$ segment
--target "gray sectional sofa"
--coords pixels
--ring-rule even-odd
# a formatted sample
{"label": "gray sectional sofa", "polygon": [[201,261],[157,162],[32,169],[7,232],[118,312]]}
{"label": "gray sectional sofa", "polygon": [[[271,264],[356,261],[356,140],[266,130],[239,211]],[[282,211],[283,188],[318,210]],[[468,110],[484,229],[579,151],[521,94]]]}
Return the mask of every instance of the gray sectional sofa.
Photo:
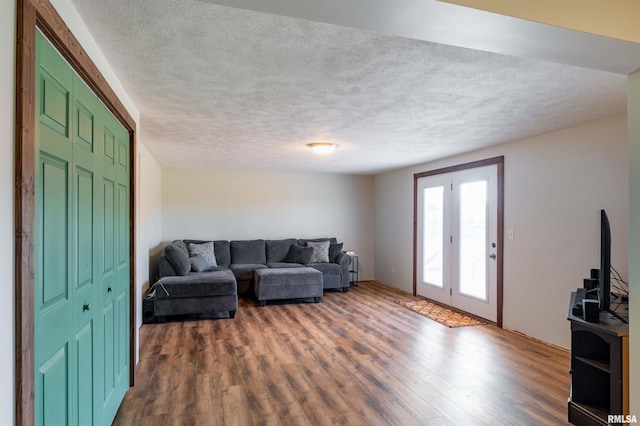
{"label": "gray sectional sofa", "polygon": [[[160,278],[154,286],[155,292],[155,315],[160,318],[170,315],[205,313],[227,311],[232,318],[237,308],[237,294],[252,293],[257,278],[255,272],[261,269],[312,268],[322,273],[322,290],[332,289],[348,291],[350,285],[349,276],[350,257],[344,253],[336,238],[304,239],[265,240],[261,239],[228,241],[176,240],[164,248],[159,258],[159,272]],[[270,283],[281,274],[269,274]],[[282,274],[283,279],[291,279],[292,274]]]}

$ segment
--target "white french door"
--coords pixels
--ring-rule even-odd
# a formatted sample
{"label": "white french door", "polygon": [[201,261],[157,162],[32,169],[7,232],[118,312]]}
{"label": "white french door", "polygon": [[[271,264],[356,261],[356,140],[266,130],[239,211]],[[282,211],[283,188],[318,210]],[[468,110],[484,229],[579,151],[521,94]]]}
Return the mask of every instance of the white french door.
{"label": "white french door", "polygon": [[416,293],[423,296],[493,321],[497,319],[497,246],[498,242],[497,227],[497,164],[419,178],[417,182],[417,196]]}

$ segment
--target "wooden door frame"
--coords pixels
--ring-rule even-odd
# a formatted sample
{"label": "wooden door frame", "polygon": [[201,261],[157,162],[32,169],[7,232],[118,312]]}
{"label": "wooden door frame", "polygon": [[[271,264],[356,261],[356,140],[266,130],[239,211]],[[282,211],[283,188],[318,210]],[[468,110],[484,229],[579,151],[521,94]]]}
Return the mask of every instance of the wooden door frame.
{"label": "wooden door frame", "polygon": [[413,232],[413,296],[417,295],[417,251],[418,237],[417,233],[418,219],[418,180],[425,177],[465,170],[491,165],[497,165],[497,235],[498,245],[496,254],[497,268],[497,318],[496,323],[498,327],[502,328],[503,318],[503,255],[504,233],[504,156],[498,156],[481,160],[414,174],[414,209]]}
{"label": "wooden door frame", "polygon": [[36,160],[35,143],[35,48],[36,30],[40,30],[129,133],[130,143],[130,218],[129,222],[130,302],[129,310],[130,320],[130,383],[132,387],[135,373],[135,346],[136,342],[135,325],[136,312],[135,301],[135,225],[136,123],[98,69],[52,5],[48,0],[16,0],[15,131],[15,183],[14,192],[15,214],[15,300],[14,304],[15,360],[15,425],[33,425],[35,421],[34,402],[35,385],[34,356],[34,266],[35,164]]}

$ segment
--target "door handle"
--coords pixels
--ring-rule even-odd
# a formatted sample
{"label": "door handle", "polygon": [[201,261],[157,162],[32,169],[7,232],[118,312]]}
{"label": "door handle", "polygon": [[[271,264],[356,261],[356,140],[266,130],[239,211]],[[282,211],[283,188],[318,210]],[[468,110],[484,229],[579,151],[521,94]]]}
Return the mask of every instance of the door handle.
{"label": "door handle", "polygon": [[490,258],[495,260],[497,257],[495,253],[493,253],[489,255]]}
{"label": "door handle", "polygon": [[90,309],[90,305],[88,304],[84,304],[83,307],[83,312],[91,310]]}
{"label": "door handle", "polygon": [[109,294],[110,293],[112,292],[112,288],[109,286],[107,290]]}

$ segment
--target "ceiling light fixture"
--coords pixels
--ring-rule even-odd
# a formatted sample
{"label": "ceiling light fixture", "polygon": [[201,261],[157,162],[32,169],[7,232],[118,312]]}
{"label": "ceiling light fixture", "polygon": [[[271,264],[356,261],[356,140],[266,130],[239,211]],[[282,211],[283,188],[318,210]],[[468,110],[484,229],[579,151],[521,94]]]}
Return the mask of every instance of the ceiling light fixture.
{"label": "ceiling light fixture", "polygon": [[321,142],[318,142],[314,143],[310,143],[306,145],[309,147],[315,152],[319,154],[326,154],[332,152],[338,145],[333,143]]}

